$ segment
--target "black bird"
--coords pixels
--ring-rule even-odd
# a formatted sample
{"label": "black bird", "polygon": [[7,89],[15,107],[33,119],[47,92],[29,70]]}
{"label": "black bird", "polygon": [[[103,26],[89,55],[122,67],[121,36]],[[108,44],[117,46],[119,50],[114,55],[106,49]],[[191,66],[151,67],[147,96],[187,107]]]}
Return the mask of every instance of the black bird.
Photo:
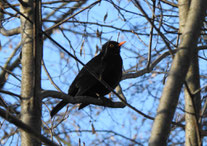
{"label": "black bird", "polygon": [[[122,75],[122,59],[120,55],[120,47],[126,42],[124,41],[119,43],[114,41],[107,41],[102,47],[102,49],[100,53],[89,61],[86,65],[87,66],[89,70],[93,71],[98,77],[98,78],[103,80],[110,86],[114,89],[119,83],[121,79]],[[110,92],[107,88],[103,85],[92,75],[83,67],[76,77],[74,81],[72,83],[67,93],[71,96],[87,96],[96,97],[94,98],[102,97]],[[60,102],[52,109],[51,114],[51,118],[69,102],[63,100]],[[89,104],[81,104],[78,109],[82,109]]]}

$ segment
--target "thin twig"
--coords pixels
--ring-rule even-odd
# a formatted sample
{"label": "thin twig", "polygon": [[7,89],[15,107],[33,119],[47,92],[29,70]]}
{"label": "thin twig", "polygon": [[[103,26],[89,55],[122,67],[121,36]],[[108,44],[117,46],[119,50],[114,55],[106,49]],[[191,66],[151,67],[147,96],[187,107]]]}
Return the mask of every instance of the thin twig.
{"label": "thin twig", "polygon": [[9,122],[14,124],[14,125],[28,133],[32,136],[39,141],[51,146],[58,146],[58,145],[45,137],[37,132],[36,130],[31,127],[29,127],[29,126],[25,124],[14,116],[8,112],[0,108],[0,116]]}
{"label": "thin twig", "polygon": [[100,0],[99,0],[95,2],[86,7],[79,11],[67,18],[54,25],[46,30],[44,31],[47,32],[57,27],[65,22],[67,22],[67,21],[80,13],[89,8],[100,2]]}
{"label": "thin twig", "polygon": [[9,95],[19,97],[21,100],[22,98],[20,95],[7,91],[0,89],[0,93],[8,94]]}
{"label": "thin twig", "polygon": [[46,74],[48,77],[51,83],[59,92],[63,92],[56,84],[53,80],[51,76],[50,75],[50,74],[47,69],[43,60],[42,59],[42,64],[44,71],[45,69]]}
{"label": "thin twig", "polygon": [[[148,59],[147,68],[149,71],[149,68],[151,63],[151,59],[152,45],[153,32],[154,28],[153,30],[153,25],[151,25],[150,36],[149,45],[148,52],[149,50],[148,55]],[[156,0],[154,1],[153,2],[152,18],[152,22],[154,25],[155,13],[155,9],[156,5],[154,4],[156,4]]]}
{"label": "thin twig", "polygon": [[171,49],[169,40],[163,35],[160,31],[154,24],[150,19],[147,14],[141,6],[137,0],[135,0],[133,1],[135,5],[143,14],[147,20],[155,29],[161,37],[169,50],[169,51],[173,58],[174,54],[173,56],[173,50]]}

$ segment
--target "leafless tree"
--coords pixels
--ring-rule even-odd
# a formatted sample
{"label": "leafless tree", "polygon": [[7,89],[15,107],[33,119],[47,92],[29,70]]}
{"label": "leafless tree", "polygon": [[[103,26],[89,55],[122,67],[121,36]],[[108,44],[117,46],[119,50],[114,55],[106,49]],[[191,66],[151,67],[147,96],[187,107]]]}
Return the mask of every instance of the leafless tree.
{"label": "leafless tree", "polygon": [[[206,112],[207,102],[206,97],[207,86],[206,82],[207,78],[206,67],[207,63],[206,54],[207,43],[206,34],[206,12],[207,2],[203,0],[148,0],[140,1],[136,0],[128,1],[102,0],[93,1],[79,0],[21,0],[17,1],[11,0],[1,0],[0,5],[0,81],[0,126],[1,130],[0,137],[0,144],[5,145],[17,144],[26,145],[74,145],[148,145],[156,146],[165,145],[207,145],[207,131],[206,127],[207,119]],[[128,41],[122,48],[121,55],[124,63],[123,68],[123,76],[119,86],[107,96],[112,102],[103,101],[92,97],[70,97],[67,93],[68,88],[82,66],[99,52],[103,43],[109,40],[122,41]],[[70,104],[53,118],[50,117],[50,112],[60,99],[66,99]],[[78,103],[90,103],[90,106],[82,110],[77,110]],[[109,85],[103,83],[106,87]]]}

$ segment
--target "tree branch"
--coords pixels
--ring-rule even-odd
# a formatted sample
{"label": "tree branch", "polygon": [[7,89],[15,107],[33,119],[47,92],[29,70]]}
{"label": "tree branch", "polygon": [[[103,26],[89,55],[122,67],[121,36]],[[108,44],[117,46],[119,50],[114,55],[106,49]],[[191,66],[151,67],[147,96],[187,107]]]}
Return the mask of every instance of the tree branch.
{"label": "tree branch", "polygon": [[117,108],[124,108],[126,105],[124,103],[120,102],[113,102],[110,100],[104,97],[101,97],[101,99],[96,98],[88,96],[77,96],[73,97],[67,94],[55,91],[49,90],[45,90],[41,92],[41,98],[43,99],[47,97],[50,97],[62,99],[68,102],[69,103],[74,104],[81,103],[88,104],[92,104],[106,107]]}
{"label": "tree branch", "polygon": [[8,112],[0,108],[0,116],[9,122],[13,124],[19,128],[30,134],[32,136],[37,140],[44,143],[48,145],[55,146],[57,146],[57,144],[48,139],[42,135],[38,134],[38,132],[31,127],[29,127],[29,126],[25,124],[14,116]]}

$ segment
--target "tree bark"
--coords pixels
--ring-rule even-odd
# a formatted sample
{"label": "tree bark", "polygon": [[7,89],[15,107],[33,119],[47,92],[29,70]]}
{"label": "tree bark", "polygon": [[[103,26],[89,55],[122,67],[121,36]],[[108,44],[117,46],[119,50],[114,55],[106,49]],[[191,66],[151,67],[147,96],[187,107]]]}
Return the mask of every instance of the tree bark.
{"label": "tree bark", "polygon": [[[21,120],[26,124],[34,129],[40,134],[41,132],[41,99],[39,98],[39,94],[41,86],[40,82],[41,76],[41,71],[42,43],[41,35],[38,28],[41,28],[39,16],[40,12],[39,7],[41,1],[35,0],[37,1],[29,0],[22,0],[20,6],[20,11],[25,17],[21,16],[21,23],[22,45],[22,61],[21,59],[22,67],[22,73],[21,94],[22,98],[21,105]],[[34,145],[35,146],[41,145],[41,143],[34,138],[25,131],[21,131],[21,141],[22,145],[26,146],[30,145],[30,146]]]}
{"label": "tree bark", "polygon": [[[201,145],[201,142],[199,130],[199,126],[198,121],[201,104],[200,93],[193,95],[191,94],[195,91],[200,88],[199,68],[198,59],[198,51],[197,49],[193,49],[195,50],[193,54],[192,60],[186,76],[186,83],[187,87],[185,89],[185,120],[186,124],[185,129],[185,145],[187,146],[191,145],[192,146],[197,146]],[[179,0],[179,16],[180,24],[179,31],[182,35],[184,28],[190,5],[190,1],[188,0]],[[182,36],[181,34],[181,38],[182,40]]]}
{"label": "tree bark", "polygon": [[149,142],[149,146],[163,146],[167,145],[167,141],[170,130],[170,126],[174,115],[178,100],[181,89],[183,84],[185,80],[186,74],[190,65],[194,51],[196,47],[197,42],[200,31],[203,18],[206,11],[207,1],[205,0],[192,0],[191,3],[182,37],[178,52],[176,54],[171,67],[165,87],[164,87],[157,113],[156,117],[153,124],[151,135]]}
{"label": "tree bark", "polygon": [[198,121],[199,117],[201,100],[200,99],[200,93],[198,93],[195,95],[190,94],[196,91],[196,90],[200,88],[199,67],[198,69],[198,56],[196,51],[192,59],[191,64],[188,71],[186,78],[187,89],[185,89],[185,119],[186,123],[185,130],[185,145],[188,146],[201,146],[201,140],[199,130],[199,126],[200,128]]}

